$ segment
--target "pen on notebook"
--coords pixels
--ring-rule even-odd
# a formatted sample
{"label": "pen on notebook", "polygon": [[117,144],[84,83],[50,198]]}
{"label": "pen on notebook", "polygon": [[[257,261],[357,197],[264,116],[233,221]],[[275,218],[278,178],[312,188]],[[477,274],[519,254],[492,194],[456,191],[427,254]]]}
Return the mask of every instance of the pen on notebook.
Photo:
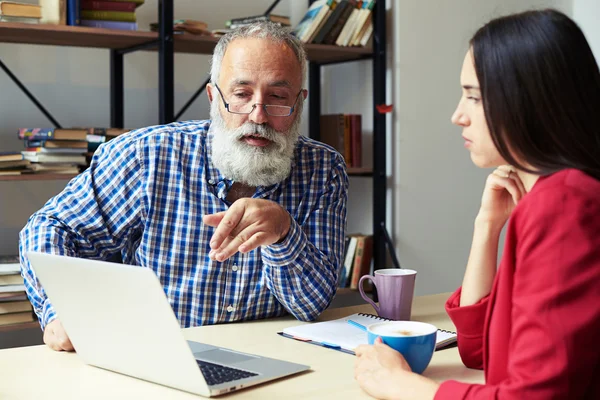
{"label": "pen on notebook", "polygon": [[356,322],[352,320],[347,320],[348,323],[353,326],[362,330],[366,332],[367,330],[367,328],[363,325]]}

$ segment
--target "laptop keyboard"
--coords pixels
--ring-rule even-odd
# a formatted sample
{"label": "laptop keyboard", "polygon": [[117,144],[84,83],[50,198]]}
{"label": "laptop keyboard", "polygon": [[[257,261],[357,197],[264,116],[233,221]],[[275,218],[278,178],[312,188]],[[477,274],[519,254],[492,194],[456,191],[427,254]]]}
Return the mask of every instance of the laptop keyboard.
{"label": "laptop keyboard", "polygon": [[233,381],[258,375],[258,374],[242,370],[211,363],[206,361],[196,360],[207,383],[210,386]]}

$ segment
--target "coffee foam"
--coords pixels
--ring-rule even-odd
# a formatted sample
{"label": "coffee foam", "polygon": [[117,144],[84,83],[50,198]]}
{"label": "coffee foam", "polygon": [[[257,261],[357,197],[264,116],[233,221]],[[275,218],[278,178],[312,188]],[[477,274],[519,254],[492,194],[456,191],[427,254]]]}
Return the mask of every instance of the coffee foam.
{"label": "coffee foam", "polygon": [[430,334],[436,330],[432,325],[411,321],[391,322],[380,323],[369,326],[369,330],[374,334],[382,336],[407,337],[422,336]]}

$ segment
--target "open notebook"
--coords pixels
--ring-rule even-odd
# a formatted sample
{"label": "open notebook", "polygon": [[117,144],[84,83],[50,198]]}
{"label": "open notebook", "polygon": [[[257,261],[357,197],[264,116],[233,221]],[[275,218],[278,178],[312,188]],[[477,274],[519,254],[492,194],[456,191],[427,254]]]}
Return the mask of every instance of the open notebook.
{"label": "open notebook", "polygon": [[[367,333],[360,329],[351,325],[346,321],[351,320],[365,326],[381,321],[387,320],[372,314],[357,313],[343,318],[329,321],[307,324],[286,328],[280,333],[282,336],[343,351],[347,353],[354,354],[354,349],[361,344],[367,344]],[[456,333],[438,329],[436,343],[436,350],[452,345],[456,342]]]}

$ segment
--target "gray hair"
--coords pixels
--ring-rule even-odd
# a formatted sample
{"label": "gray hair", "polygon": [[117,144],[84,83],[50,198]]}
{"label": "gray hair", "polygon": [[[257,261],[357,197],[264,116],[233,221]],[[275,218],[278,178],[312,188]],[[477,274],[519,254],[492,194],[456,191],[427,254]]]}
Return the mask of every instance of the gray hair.
{"label": "gray hair", "polygon": [[211,83],[218,83],[223,57],[229,44],[236,39],[253,38],[273,40],[273,42],[286,44],[294,53],[301,67],[302,79],[303,88],[306,82],[307,63],[306,54],[302,42],[296,37],[290,33],[289,29],[284,28],[277,24],[272,22],[259,22],[236,29],[221,37],[214,50],[211,63]]}

